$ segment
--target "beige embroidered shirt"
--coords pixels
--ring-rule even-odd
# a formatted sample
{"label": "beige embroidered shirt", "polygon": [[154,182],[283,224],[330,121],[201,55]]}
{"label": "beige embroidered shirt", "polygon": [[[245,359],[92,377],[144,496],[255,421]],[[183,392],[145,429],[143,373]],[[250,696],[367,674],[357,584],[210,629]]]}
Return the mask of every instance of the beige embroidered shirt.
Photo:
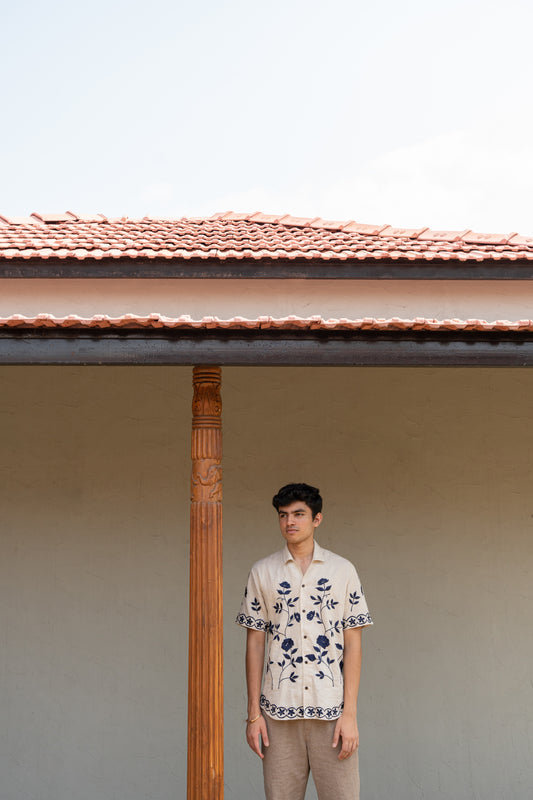
{"label": "beige embroidered shirt", "polygon": [[267,638],[267,657],[260,706],[270,717],[281,720],[302,718],[337,719],[343,711],[343,631],[348,628],[361,627],[373,624],[355,567],[347,560],[323,548],[315,541],[313,559],[304,575],[286,547],[253,565],[236,622],[247,628],[265,631]]}

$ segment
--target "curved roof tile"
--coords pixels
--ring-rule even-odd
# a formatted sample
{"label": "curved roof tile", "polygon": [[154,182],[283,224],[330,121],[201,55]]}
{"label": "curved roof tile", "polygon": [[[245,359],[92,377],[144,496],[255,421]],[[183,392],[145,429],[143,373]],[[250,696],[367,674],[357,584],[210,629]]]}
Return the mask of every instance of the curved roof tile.
{"label": "curved roof tile", "polygon": [[15,328],[26,329],[47,328],[104,329],[131,328],[180,330],[211,329],[240,331],[251,330],[269,330],[380,331],[402,331],[461,332],[466,331],[489,332],[533,333],[533,319],[523,319],[514,321],[498,320],[490,322],[479,319],[445,319],[441,320],[425,318],[403,319],[395,317],[387,319],[367,318],[353,319],[324,319],[319,316],[301,318],[293,315],[282,318],[274,318],[270,316],[261,316],[254,319],[239,317],[224,320],[216,317],[204,317],[196,321],[187,315],[172,318],[153,313],[145,316],[126,314],[116,317],[97,315],[86,318],[75,315],[56,317],[50,314],[41,314],[31,317],[15,314],[0,319],[0,328]]}
{"label": "curved roof tile", "polygon": [[99,215],[78,215],[73,212],[62,214],[33,214],[29,217],[12,217],[0,215],[0,259],[44,259],[55,258],[80,260],[109,258],[127,260],[143,257],[149,259],[285,259],[360,260],[409,259],[471,261],[533,259],[533,236],[477,233],[467,229],[460,231],[434,231],[427,228],[405,229],[382,225],[375,225],[279,215],[228,212],[204,218],[159,219],[148,217],[137,220],[125,218],[114,219]]}

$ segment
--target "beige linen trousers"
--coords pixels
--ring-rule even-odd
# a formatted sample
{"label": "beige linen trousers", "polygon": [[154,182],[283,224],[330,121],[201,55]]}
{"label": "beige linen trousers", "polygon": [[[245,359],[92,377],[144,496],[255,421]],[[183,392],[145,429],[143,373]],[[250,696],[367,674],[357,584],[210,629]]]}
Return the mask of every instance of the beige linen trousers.
{"label": "beige linen trousers", "polygon": [[266,800],[304,800],[310,770],[311,771],[319,800],[359,800],[360,794],[358,751],[342,761],[338,759],[341,743],[334,749],[332,744],[336,720],[330,721],[304,719],[281,721],[272,719],[265,715],[270,745],[263,748],[264,757],[263,768]]}

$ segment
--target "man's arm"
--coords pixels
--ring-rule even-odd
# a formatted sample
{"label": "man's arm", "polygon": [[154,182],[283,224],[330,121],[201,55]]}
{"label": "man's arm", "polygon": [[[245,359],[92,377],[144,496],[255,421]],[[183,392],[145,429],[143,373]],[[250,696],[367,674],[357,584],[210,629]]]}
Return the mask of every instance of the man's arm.
{"label": "man's arm", "polygon": [[357,703],[361,671],[362,653],[362,627],[348,629],[344,631],[343,675],[344,679],[344,707],[343,712],[336,724],[332,746],[336,747],[340,738],[343,743],[338,758],[342,760],[350,756],[359,746],[359,735],[357,721]]}
{"label": "man's arm", "polygon": [[269,745],[265,719],[262,715],[260,705],[260,700],[265,650],[265,631],[247,629],[246,656],[246,676],[248,696],[248,719],[255,722],[247,723],[246,734],[247,742],[251,748],[260,758],[264,757],[261,751],[260,736],[265,746]]}

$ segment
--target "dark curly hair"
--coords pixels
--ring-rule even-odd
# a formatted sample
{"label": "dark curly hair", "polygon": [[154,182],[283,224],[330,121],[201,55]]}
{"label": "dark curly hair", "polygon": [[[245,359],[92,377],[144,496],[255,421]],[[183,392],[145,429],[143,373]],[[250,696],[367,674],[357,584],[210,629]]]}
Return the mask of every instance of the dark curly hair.
{"label": "dark curly hair", "polygon": [[282,487],[272,499],[272,504],[278,512],[280,507],[284,507],[298,501],[305,503],[311,509],[313,520],[318,513],[322,511],[322,507],[323,501],[318,489],[305,483],[291,483]]}

